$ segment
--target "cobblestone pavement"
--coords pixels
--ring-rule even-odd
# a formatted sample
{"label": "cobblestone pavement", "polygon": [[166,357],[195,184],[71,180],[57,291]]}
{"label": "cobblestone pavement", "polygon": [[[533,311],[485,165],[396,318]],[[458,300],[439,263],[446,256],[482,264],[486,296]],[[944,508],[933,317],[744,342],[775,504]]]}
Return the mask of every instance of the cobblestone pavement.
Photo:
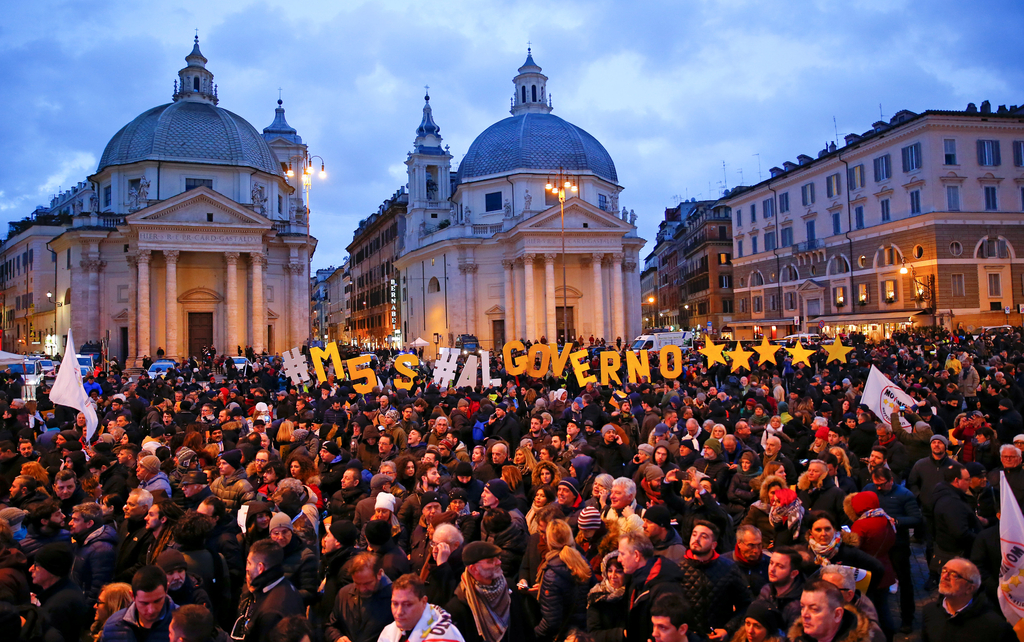
{"label": "cobblestone pavement", "polygon": [[[935,600],[938,595],[937,591],[925,592],[924,585],[928,578],[928,571],[925,559],[924,545],[913,543],[911,549],[913,554],[911,560],[911,569],[914,585],[916,606],[915,619],[913,625],[913,631],[909,634],[902,634],[897,631],[894,637],[894,642],[918,642],[921,638],[921,614],[923,606]],[[889,596],[889,603],[894,624],[899,627],[901,623],[898,602],[898,594]]]}

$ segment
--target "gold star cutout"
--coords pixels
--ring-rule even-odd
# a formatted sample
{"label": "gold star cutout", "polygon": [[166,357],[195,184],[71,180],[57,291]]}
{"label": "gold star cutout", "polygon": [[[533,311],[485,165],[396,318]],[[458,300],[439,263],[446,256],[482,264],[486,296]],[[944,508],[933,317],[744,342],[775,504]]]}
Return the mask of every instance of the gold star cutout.
{"label": "gold star cutout", "polygon": [[847,354],[854,349],[851,347],[847,347],[842,344],[838,336],[837,336],[833,343],[825,345],[828,354],[828,358],[826,363],[830,363],[834,360],[843,363],[847,363]]}
{"label": "gold star cutout", "polygon": [[739,341],[736,341],[736,349],[732,351],[726,351],[726,353],[732,361],[731,371],[735,372],[742,368],[750,370],[749,361],[751,357],[754,353],[743,349]]}
{"label": "gold star cutout", "polygon": [[707,362],[708,368],[716,363],[727,364],[723,354],[726,344],[722,344],[716,345],[709,337],[705,342],[705,347],[700,349],[699,352],[707,357]]}
{"label": "gold star cutout", "polygon": [[779,349],[779,346],[769,342],[766,336],[764,336],[761,345],[757,346],[753,346],[753,348],[758,354],[758,363],[761,364],[768,362],[777,365],[776,354]]}
{"label": "gold star cutout", "polygon": [[805,365],[810,366],[809,359],[811,355],[815,354],[815,350],[808,350],[802,346],[802,341],[798,340],[796,345],[792,348],[785,348],[792,358],[793,365],[803,362]]}

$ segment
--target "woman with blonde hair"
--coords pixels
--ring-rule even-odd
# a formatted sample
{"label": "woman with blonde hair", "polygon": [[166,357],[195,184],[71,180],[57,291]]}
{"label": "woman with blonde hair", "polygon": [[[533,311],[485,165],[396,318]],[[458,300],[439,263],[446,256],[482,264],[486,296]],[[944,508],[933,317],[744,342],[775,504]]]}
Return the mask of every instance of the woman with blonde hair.
{"label": "woman with blonde hair", "polygon": [[110,616],[119,611],[126,608],[133,602],[134,598],[131,585],[126,583],[111,583],[104,586],[100,592],[95,609],[95,618],[90,630],[94,642],[100,642],[102,638],[102,630],[105,623]]}
{"label": "woman with blonde hair", "polygon": [[281,422],[275,437],[276,444],[282,460],[287,460],[287,457],[292,448],[291,443],[294,431],[294,424],[289,420],[285,420]]}
{"label": "woman with blonde hair", "polygon": [[592,578],[592,568],[576,548],[572,531],[567,522],[559,519],[548,522],[545,534],[547,553],[538,569],[537,582],[539,586],[538,599],[542,618],[533,631],[537,640],[543,642],[569,638],[573,629],[585,630],[587,596]]}
{"label": "woman with blonde hair", "polygon": [[840,488],[846,493],[851,494],[858,492],[858,487],[852,476],[852,470],[847,452],[842,446],[833,446],[829,448],[829,453],[836,457],[838,464],[836,467],[836,481]]}
{"label": "woman with blonde hair", "polygon": [[531,479],[538,462],[532,450],[529,446],[520,446],[516,451],[514,455],[513,462],[519,469],[524,479]]}

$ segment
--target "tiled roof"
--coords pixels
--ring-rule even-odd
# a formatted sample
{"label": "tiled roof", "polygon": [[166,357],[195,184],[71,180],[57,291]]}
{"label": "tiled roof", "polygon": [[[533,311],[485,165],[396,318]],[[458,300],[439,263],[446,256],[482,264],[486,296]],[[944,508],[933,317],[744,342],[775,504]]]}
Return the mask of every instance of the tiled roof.
{"label": "tiled roof", "polygon": [[617,173],[611,157],[599,141],[585,131],[551,114],[527,113],[511,117],[494,124],[477,137],[460,165],[458,175],[460,182],[476,177],[526,169],[557,171],[560,167],[570,172],[589,171],[603,178],[617,184]]}
{"label": "tiled roof", "polygon": [[281,169],[276,157],[258,131],[244,119],[236,114],[208,103],[183,100],[153,108],[140,115],[114,135],[104,150],[97,172],[108,166],[126,164],[147,160],[163,160],[245,166],[280,175]]}

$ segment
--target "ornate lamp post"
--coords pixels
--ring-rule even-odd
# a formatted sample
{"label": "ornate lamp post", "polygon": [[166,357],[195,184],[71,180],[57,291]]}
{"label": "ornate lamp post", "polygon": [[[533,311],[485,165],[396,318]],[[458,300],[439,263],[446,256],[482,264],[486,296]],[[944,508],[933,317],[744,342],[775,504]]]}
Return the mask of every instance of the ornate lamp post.
{"label": "ornate lamp post", "polygon": [[[564,207],[567,193],[574,194],[578,193],[578,185],[574,177],[569,177],[560,166],[556,181],[553,185],[549,178],[545,188],[559,198],[560,209],[562,256],[563,314],[563,344],[567,341],[569,328],[567,322],[567,295],[566,272],[565,230]],[[557,347],[557,335],[555,341]]]}

